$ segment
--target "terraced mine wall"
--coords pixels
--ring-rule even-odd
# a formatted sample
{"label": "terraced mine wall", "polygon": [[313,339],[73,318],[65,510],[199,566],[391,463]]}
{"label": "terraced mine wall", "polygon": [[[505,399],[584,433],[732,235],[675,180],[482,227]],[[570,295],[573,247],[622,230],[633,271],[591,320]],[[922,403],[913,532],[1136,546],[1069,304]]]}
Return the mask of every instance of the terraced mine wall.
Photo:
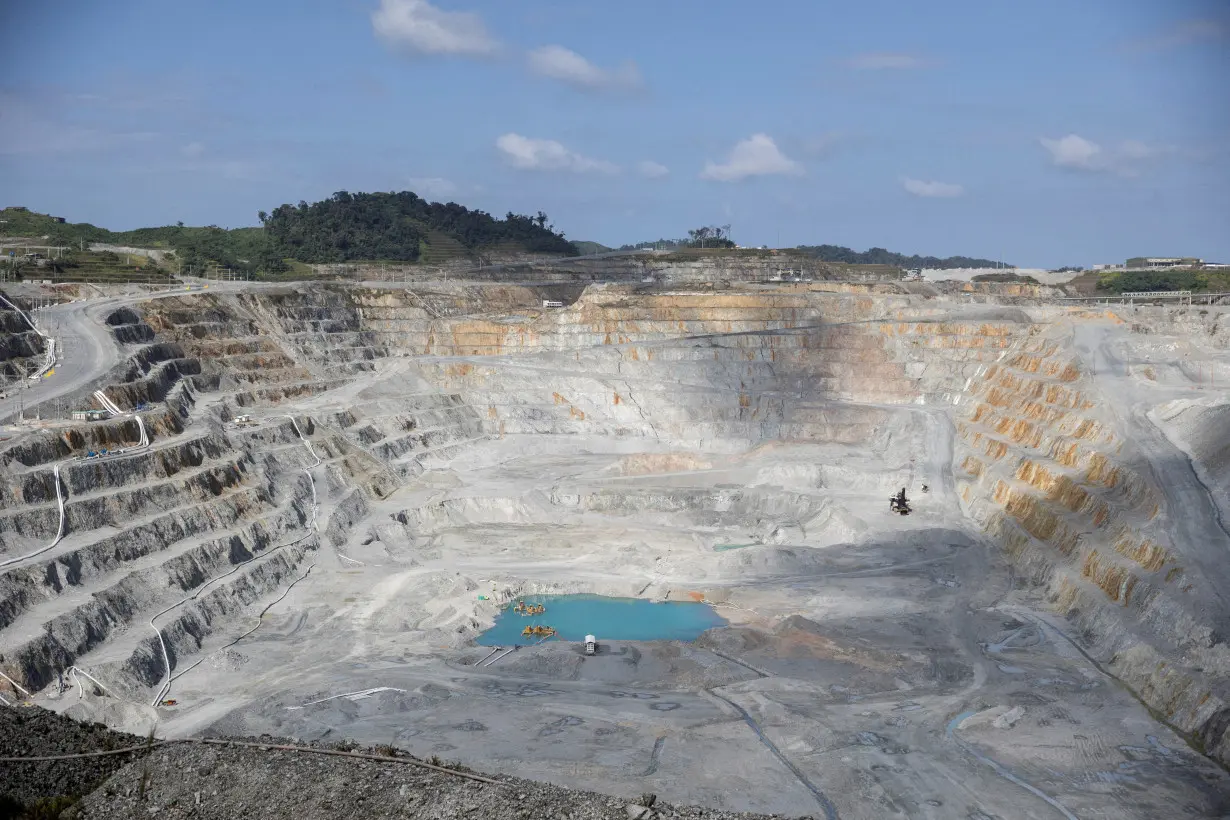
{"label": "terraced mine wall", "polygon": [[[67,665],[107,657],[103,667],[134,690],[155,686],[168,672],[155,632],[140,625],[185,594],[202,593],[165,619],[163,633],[173,670],[246,603],[276,594],[308,566],[321,540],[300,541],[309,520],[313,487],[332,508],[320,528],[328,544],[343,545],[364,521],[368,505],[432,463],[445,463],[491,437],[595,435],[700,452],[738,452],[774,442],[817,441],[883,446],[890,414],[906,410],[953,422],[956,434],[954,473],[964,506],[1024,581],[1045,591],[1054,609],[1080,628],[1081,648],[1216,759],[1230,763],[1225,607],[1221,605],[1225,571],[1207,554],[1172,537],[1174,515],[1145,454],[1101,392],[1075,337],[1081,316],[1035,305],[1028,285],[1007,295],[1029,309],[976,304],[956,314],[951,303],[883,291],[896,285],[819,284],[727,287],[592,285],[564,308],[542,308],[543,288],[505,285],[401,289],[319,286],[159,299],[113,314],[110,324],[130,356],[109,394],[126,410],[148,401],[159,407],[143,415],[155,446],[119,461],[72,463],[59,474],[66,497],[66,537],[59,548],[4,575],[0,584],[0,648],[5,672],[37,689]],[[52,463],[104,442],[134,442],[132,421],[115,421],[44,434],[1,451],[0,560],[43,544],[58,520]],[[385,370],[396,375],[399,394],[245,429],[227,425],[239,413],[312,398]],[[627,499],[590,491],[545,502],[601,511],[618,510]],[[427,529],[451,520],[448,508],[408,507],[400,524]],[[754,492],[727,499],[731,504],[776,504],[799,519],[822,511]],[[666,495],[638,504],[665,513],[700,501]],[[316,467],[300,431],[323,460]]]}
{"label": "terraced mine wall", "polygon": [[[309,417],[278,416],[259,428],[224,427],[224,413],[199,411],[198,400],[260,401],[266,404],[328,388],[266,339],[267,329],[237,306],[180,298],[112,312],[107,323],[129,356],[104,381],[107,394],[123,411],[150,408],[101,423],[65,424],[12,439],[0,453],[0,559],[7,567],[0,579],[0,671],[37,691],[74,665],[86,665],[116,691],[139,699],[195,653],[209,636],[244,615],[255,601],[279,594],[311,565],[319,531],[329,543],[344,540],[364,511],[363,494],[385,494],[396,477],[342,436],[317,427]],[[332,501],[338,513],[315,524],[317,500]],[[139,415],[151,445],[140,447]],[[121,454],[86,458],[104,449]],[[160,612],[156,631],[148,621]],[[245,390],[260,384],[259,397]]]}
{"label": "terraced mine wall", "polygon": [[[26,374],[36,372],[46,349],[46,343],[42,336],[35,332],[23,316],[4,302],[0,302],[0,383],[21,380]],[[24,306],[21,301],[10,298],[10,302],[19,308]]]}
{"label": "terraced mine wall", "polygon": [[997,542],[1022,577],[1046,590],[1051,605],[1079,628],[1083,649],[1135,692],[1142,701],[1218,760],[1230,761],[1227,626],[1224,598],[1224,555],[1206,553],[1201,543],[1175,541],[1176,519],[1185,512],[1170,508],[1154,477],[1154,468],[1126,433],[1112,405],[1074,349],[1073,327],[1057,325],[1032,327],[1008,357],[982,371],[970,384],[958,413],[957,484],[968,511]]}
{"label": "terraced mine wall", "polygon": [[371,264],[313,265],[314,272],[323,275],[343,275],[362,281],[390,279],[412,282],[436,281],[443,276],[449,279],[495,283],[517,280],[538,283],[596,284],[601,283],[634,283],[649,279],[674,285],[717,283],[733,284],[777,281],[794,276],[817,281],[839,281],[866,284],[900,282],[903,275],[901,268],[885,265],[852,265],[826,262],[809,257],[780,254],[715,253],[697,250],[671,254],[633,254],[593,258],[529,257],[488,258],[481,267],[471,260],[457,260],[441,265],[375,265]]}
{"label": "terraced mine wall", "polygon": [[706,254],[702,251],[659,255],[635,255],[589,259],[583,258],[561,260],[548,265],[506,266],[508,270],[536,281],[542,276],[566,276],[597,282],[633,282],[648,276],[673,286],[711,283],[750,283],[777,280],[793,275],[820,281],[841,281],[868,284],[899,281],[904,273],[898,267],[883,265],[850,265],[826,262],[809,257],[780,254]]}

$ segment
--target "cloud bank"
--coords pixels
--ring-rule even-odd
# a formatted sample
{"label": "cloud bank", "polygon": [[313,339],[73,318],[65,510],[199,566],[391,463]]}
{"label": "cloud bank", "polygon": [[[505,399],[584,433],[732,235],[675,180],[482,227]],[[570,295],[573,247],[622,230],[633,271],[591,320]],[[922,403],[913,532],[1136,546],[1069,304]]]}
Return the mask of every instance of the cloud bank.
{"label": "cloud bank", "polygon": [[559,81],[580,91],[632,91],[643,87],[643,81],[635,63],[627,62],[614,69],[604,69],[594,64],[576,52],[559,45],[547,45],[529,52],[527,59],[530,71],[539,76]]}
{"label": "cloud bank", "polygon": [[648,160],[640,162],[637,166],[637,171],[639,175],[647,179],[658,179],[669,175],[669,169],[665,166],[659,163]]}
{"label": "cloud bank", "polygon": [[1171,152],[1170,148],[1152,145],[1136,140],[1125,140],[1112,150],[1079,135],[1072,133],[1057,139],[1041,137],[1039,143],[1047,153],[1053,166],[1067,170],[1096,173],[1113,173],[1125,176],[1137,176],[1142,164]]}
{"label": "cloud bank", "polygon": [[470,12],[451,12],[442,10],[423,0],[381,0],[380,7],[371,13],[372,28],[376,36],[394,50],[415,55],[436,56],[484,57],[498,53],[499,43],[488,33],[480,16]]}
{"label": "cloud bank", "polygon": [[771,137],[763,133],[758,133],[734,145],[725,163],[708,162],[699,176],[703,179],[725,182],[733,182],[756,176],[779,175],[801,175],[804,171],[802,165],[784,155]]}
{"label": "cloud bank", "polygon": [[508,164],[517,169],[529,171],[561,171],[577,173],[594,173],[615,174],[619,167],[607,161],[589,158],[571,151],[555,140],[530,138],[511,132],[498,137],[496,146]]}

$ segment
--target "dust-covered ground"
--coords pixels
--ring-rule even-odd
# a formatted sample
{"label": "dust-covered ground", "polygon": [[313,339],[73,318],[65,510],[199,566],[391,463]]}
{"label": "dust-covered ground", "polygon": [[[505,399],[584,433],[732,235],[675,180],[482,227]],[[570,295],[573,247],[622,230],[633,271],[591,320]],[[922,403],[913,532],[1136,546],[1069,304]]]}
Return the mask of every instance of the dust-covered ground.
{"label": "dust-covered ground", "polygon": [[[204,365],[175,431],[155,437],[148,466],[99,475],[127,483],[122,493],[71,476],[69,535],[54,553],[66,590],[45,588],[29,562],[0,648],[45,680],[33,700],[58,712],[164,738],[272,736],[308,743],[356,742],[539,782],[510,804],[504,791],[457,784],[422,802],[421,772],[278,753],[172,746],[152,751],[157,771],[197,771],[198,783],[124,770],[82,810],[274,816],[359,809],[335,795],[348,777],[369,812],[477,812],[495,816],[625,816],[642,793],[711,810],[834,818],[1219,817],[1230,813],[1230,781],[1224,769],[1226,570],[1224,408],[1214,385],[1227,374],[1220,315],[1120,315],[754,287],[737,293],[595,291],[561,312],[485,304],[454,316],[422,295],[306,293],[184,304],[149,324],[183,344],[231,333],[216,373]],[[693,642],[600,640],[596,657],[564,640],[493,651],[474,642],[502,609],[525,597],[574,592],[708,603],[730,622]],[[312,538],[275,572],[247,575],[248,542],[198,549],[216,533],[247,535]],[[210,481],[165,489],[169,449],[190,438],[211,450]],[[55,521],[54,493],[6,516],[12,541],[32,550]],[[159,527],[151,538],[90,554],[95,564],[73,576],[76,558],[142,514]],[[49,645],[89,673],[57,684]],[[276,371],[287,375],[275,402],[253,387]],[[595,790],[608,796],[566,805],[559,787]],[[908,487],[912,514],[890,514],[887,497]],[[153,517],[187,494],[197,509]],[[21,463],[31,485],[50,468]],[[193,616],[170,624],[182,597]]]}

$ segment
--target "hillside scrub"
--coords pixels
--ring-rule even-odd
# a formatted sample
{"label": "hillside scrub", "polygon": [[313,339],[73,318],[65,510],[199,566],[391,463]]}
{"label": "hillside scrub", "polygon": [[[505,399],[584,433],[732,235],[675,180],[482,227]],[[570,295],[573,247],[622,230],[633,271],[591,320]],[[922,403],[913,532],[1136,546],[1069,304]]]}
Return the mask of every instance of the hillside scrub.
{"label": "hillside scrub", "polygon": [[1000,263],[991,260],[958,256],[942,258],[914,255],[908,256],[881,248],[871,248],[864,252],[858,252],[846,247],[831,245],[806,246],[800,245],[797,250],[822,261],[864,265],[888,265],[908,269],[936,269],[981,268],[997,267]]}
{"label": "hillside scrub", "polygon": [[1179,269],[1175,270],[1133,271],[1112,272],[1099,275],[1096,287],[1098,291],[1115,293],[1149,291],[1223,291],[1230,290],[1230,273],[1222,271],[1202,271],[1195,269]]}
{"label": "hillside scrub", "polygon": [[574,256],[580,252],[556,230],[542,211],[533,216],[508,213],[504,219],[454,203],[431,203],[410,192],[365,194],[342,191],[319,203],[278,206],[272,213],[259,212],[263,226],[228,229],[213,225],[198,228],[179,224],[114,232],[88,223],[69,223],[21,208],[5,208],[3,213],[5,235],[37,238],[42,243],[80,249],[86,244],[97,243],[174,250],[182,273],[201,274],[214,264],[251,275],[259,273],[282,273],[297,267],[296,263],[362,261],[420,261],[423,246],[442,239],[455,241],[465,253],[493,249]]}

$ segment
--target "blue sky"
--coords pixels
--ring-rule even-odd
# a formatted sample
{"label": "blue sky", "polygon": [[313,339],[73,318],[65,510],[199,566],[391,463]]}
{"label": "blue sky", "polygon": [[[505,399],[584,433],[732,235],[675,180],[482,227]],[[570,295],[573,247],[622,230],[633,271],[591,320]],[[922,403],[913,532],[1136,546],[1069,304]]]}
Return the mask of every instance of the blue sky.
{"label": "blue sky", "polygon": [[407,190],[493,212],[545,210],[569,237],[615,244],[680,235],[699,224],[729,224],[741,244],[879,246],[907,253],[975,255],[1035,266],[1112,262],[1136,255],[1193,255],[1230,262],[1230,7],[1213,0],[975,0],[833,3],[820,0],[625,0],[621,4],[588,0],[215,0],[209,3],[45,1],[8,7],[0,18],[0,200],[116,229],[175,223],[242,226],[281,203],[321,199],[336,191]]}

